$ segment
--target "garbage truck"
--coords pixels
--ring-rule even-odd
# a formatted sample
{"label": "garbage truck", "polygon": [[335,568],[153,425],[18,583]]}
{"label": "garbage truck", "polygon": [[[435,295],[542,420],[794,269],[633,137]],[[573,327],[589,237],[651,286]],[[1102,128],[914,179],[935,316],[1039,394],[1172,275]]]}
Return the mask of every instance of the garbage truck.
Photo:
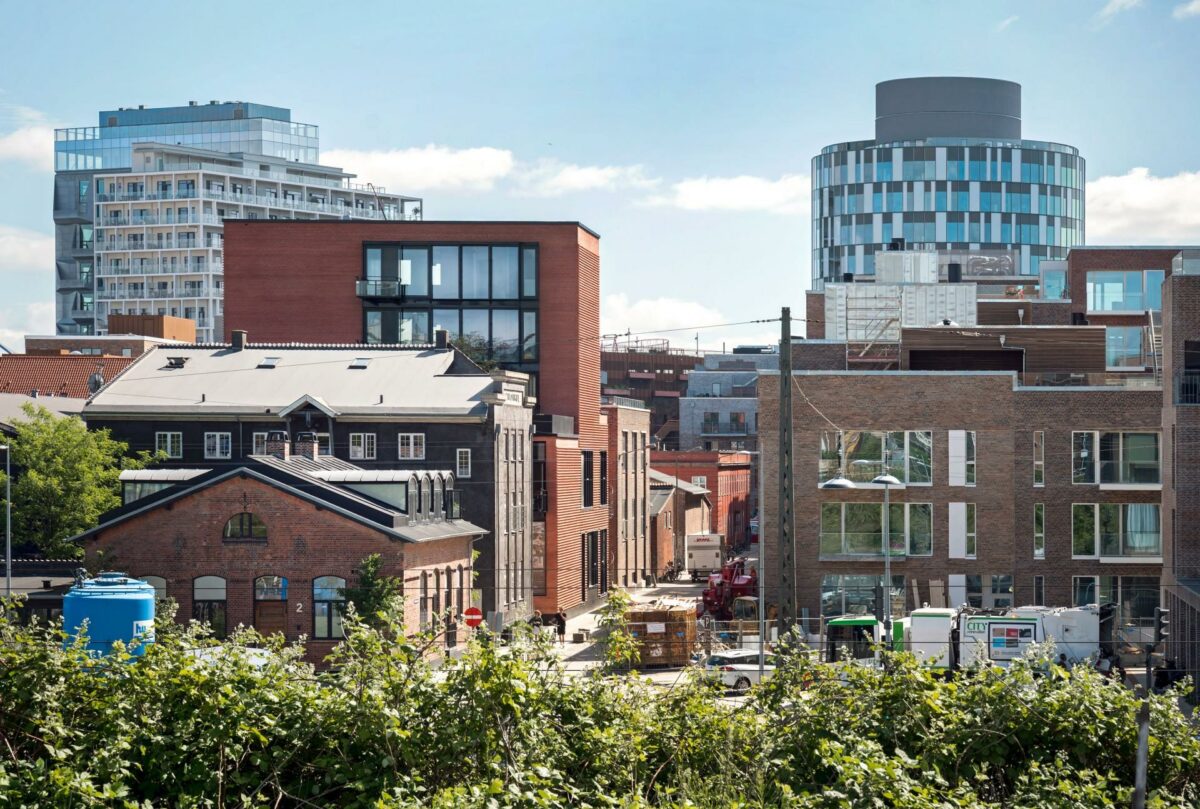
{"label": "garbage truck", "polygon": [[[1052,658],[1064,655],[1069,662],[1094,661],[1101,656],[1112,657],[1116,654],[1115,621],[1115,604],[1094,604],[1070,608],[1034,606],[1000,609],[923,607],[893,621],[891,649],[912,652],[927,666],[944,671],[983,665],[1006,667],[1034,644],[1050,644]],[[878,649],[883,640],[882,622],[877,618],[867,615],[832,618],[826,624],[826,654],[828,660],[850,659],[870,664],[878,658]]]}

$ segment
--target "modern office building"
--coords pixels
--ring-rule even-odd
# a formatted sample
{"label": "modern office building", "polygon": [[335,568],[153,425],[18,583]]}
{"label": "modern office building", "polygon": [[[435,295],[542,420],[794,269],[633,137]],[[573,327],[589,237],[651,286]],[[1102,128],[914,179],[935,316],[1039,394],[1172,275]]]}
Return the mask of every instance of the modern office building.
{"label": "modern office building", "polygon": [[213,101],[181,107],[100,111],[98,126],[58,129],[55,136],[56,330],[62,334],[104,334],[109,314],[184,316],[196,323],[199,340],[219,339],[223,332],[223,218],[299,219],[420,219],[422,200],[385,193],[385,189],[350,182],[354,175],[320,164],[318,127],[293,121],[289,109],[250,103]]}
{"label": "modern office building", "polygon": [[875,138],[827,145],[812,161],[812,288],[819,291],[827,281],[875,274],[875,255],[901,240],[909,247],[934,248],[960,254],[965,275],[1037,276],[1042,260],[1063,260],[1071,247],[1084,243],[1085,161],[1074,146],[1022,139],[1020,84],[982,78],[932,77],[891,80],[876,84]]}

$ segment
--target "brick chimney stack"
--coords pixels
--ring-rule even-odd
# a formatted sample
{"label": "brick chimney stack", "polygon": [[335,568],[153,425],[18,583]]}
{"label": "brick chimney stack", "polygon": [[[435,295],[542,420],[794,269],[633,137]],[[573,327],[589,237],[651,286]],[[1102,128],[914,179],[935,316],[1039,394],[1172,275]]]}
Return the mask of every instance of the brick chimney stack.
{"label": "brick chimney stack", "polygon": [[290,441],[287,433],[280,430],[268,432],[266,443],[266,454],[271,455],[282,460],[288,460],[290,453]]}
{"label": "brick chimney stack", "polygon": [[319,454],[319,443],[316,433],[312,432],[302,432],[297,434],[293,449],[294,454],[299,457],[303,457],[312,460],[316,460]]}

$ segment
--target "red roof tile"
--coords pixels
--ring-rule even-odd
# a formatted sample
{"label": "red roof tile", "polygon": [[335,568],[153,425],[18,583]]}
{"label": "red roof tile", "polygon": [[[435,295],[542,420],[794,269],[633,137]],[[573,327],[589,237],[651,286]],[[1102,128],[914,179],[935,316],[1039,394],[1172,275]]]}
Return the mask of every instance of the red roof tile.
{"label": "red roof tile", "polygon": [[88,378],[99,369],[105,381],[109,381],[137,358],[80,355],[50,356],[15,355],[0,355],[0,393],[30,394],[33,390],[44,396],[59,395],[81,398],[89,397]]}

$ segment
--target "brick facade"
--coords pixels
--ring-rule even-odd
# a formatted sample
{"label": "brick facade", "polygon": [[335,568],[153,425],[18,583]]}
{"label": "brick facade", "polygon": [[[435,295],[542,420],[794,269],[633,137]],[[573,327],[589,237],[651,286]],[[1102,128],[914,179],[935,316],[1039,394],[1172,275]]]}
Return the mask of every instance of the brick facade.
{"label": "brick facade", "polygon": [[607,479],[611,494],[609,498],[609,557],[613,583],[624,588],[639,587],[648,581],[651,568],[648,503],[649,493],[648,479],[651,415],[649,410],[608,404],[602,409],[608,420],[609,446],[606,458],[608,466]]}
{"label": "brick facade", "polygon": [[[336,575],[352,586],[357,579],[356,569],[363,558],[376,553],[383,557],[383,574],[403,577],[406,626],[414,630],[421,626],[422,581],[424,576],[428,615],[445,607],[445,571],[452,571],[455,615],[461,614],[457,584],[461,567],[466,588],[460,598],[470,601],[471,537],[467,536],[409,544],[256,479],[244,476],[230,478],[138,515],[83,540],[88,563],[108,569],[119,569],[136,577],[157,576],[166,579],[167,594],[180,605],[176,620],[185,621],[192,617],[194,580],[202,575],[226,578],[226,623],[230,631],[240,625],[255,626],[254,582],[259,576],[281,576],[288,579],[284,632],[289,641],[314,634],[313,579]],[[267,540],[224,540],[221,535],[229,518],[247,510],[261,518],[267,527]],[[308,640],[307,658],[318,663],[337,642]],[[439,593],[433,587],[435,572],[441,585]],[[461,631],[453,639],[461,642]]]}
{"label": "brick facade", "polygon": [[728,546],[735,547],[748,542],[749,521],[751,516],[752,455],[742,452],[656,452],[651,453],[651,467],[662,473],[704,486],[710,492],[709,499],[712,505],[708,531],[722,533]]}
{"label": "brick facade", "polygon": [[[1014,389],[1013,374],[914,372],[862,374],[823,374],[814,372],[795,375],[800,391],[793,400],[796,605],[799,613],[813,619],[821,613],[824,575],[881,575],[884,567],[880,558],[823,556],[820,549],[822,503],[882,503],[882,493],[877,486],[832,491],[819,488],[822,430],[932,431],[932,485],[913,485],[891,492],[891,503],[932,503],[932,555],[893,560],[892,573],[906,579],[905,608],[927,601],[936,583],[948,589],[950,575],[981,576],[986,591],[991,576],[1013,576],[1013,604],[1034,602],[1034,576],[1041,576],[1046,605],[1070,605],[1073,576],[1115,576],[1160,577],[1162,561],[1113,563],[1072,558],[1072,503],[1159,503],[1159,488],[1115,491],[1072,483],[1072,430],[1158,430],[1161,398],[1158,390],[1053,389]],[[760,413],[766,480],[778,480],[778,374],[765,374],[760,380]],[[975,558],[949,558],[949,503],[975,503],[977,533]],[[972,486],[949,484],[949,430],[975,431],[977,482]],[[778,559],[778,487],[768,486],[764,494],[766,520],[763,530],[769,558]],[[1044,485],[1035,486],[1033,471],[1033,431],[1045,432]],[[1034,503],[1045,505],[1045,559],[1034,559]],[[767,585],[778,591],[778,571],[767,570]]]}

